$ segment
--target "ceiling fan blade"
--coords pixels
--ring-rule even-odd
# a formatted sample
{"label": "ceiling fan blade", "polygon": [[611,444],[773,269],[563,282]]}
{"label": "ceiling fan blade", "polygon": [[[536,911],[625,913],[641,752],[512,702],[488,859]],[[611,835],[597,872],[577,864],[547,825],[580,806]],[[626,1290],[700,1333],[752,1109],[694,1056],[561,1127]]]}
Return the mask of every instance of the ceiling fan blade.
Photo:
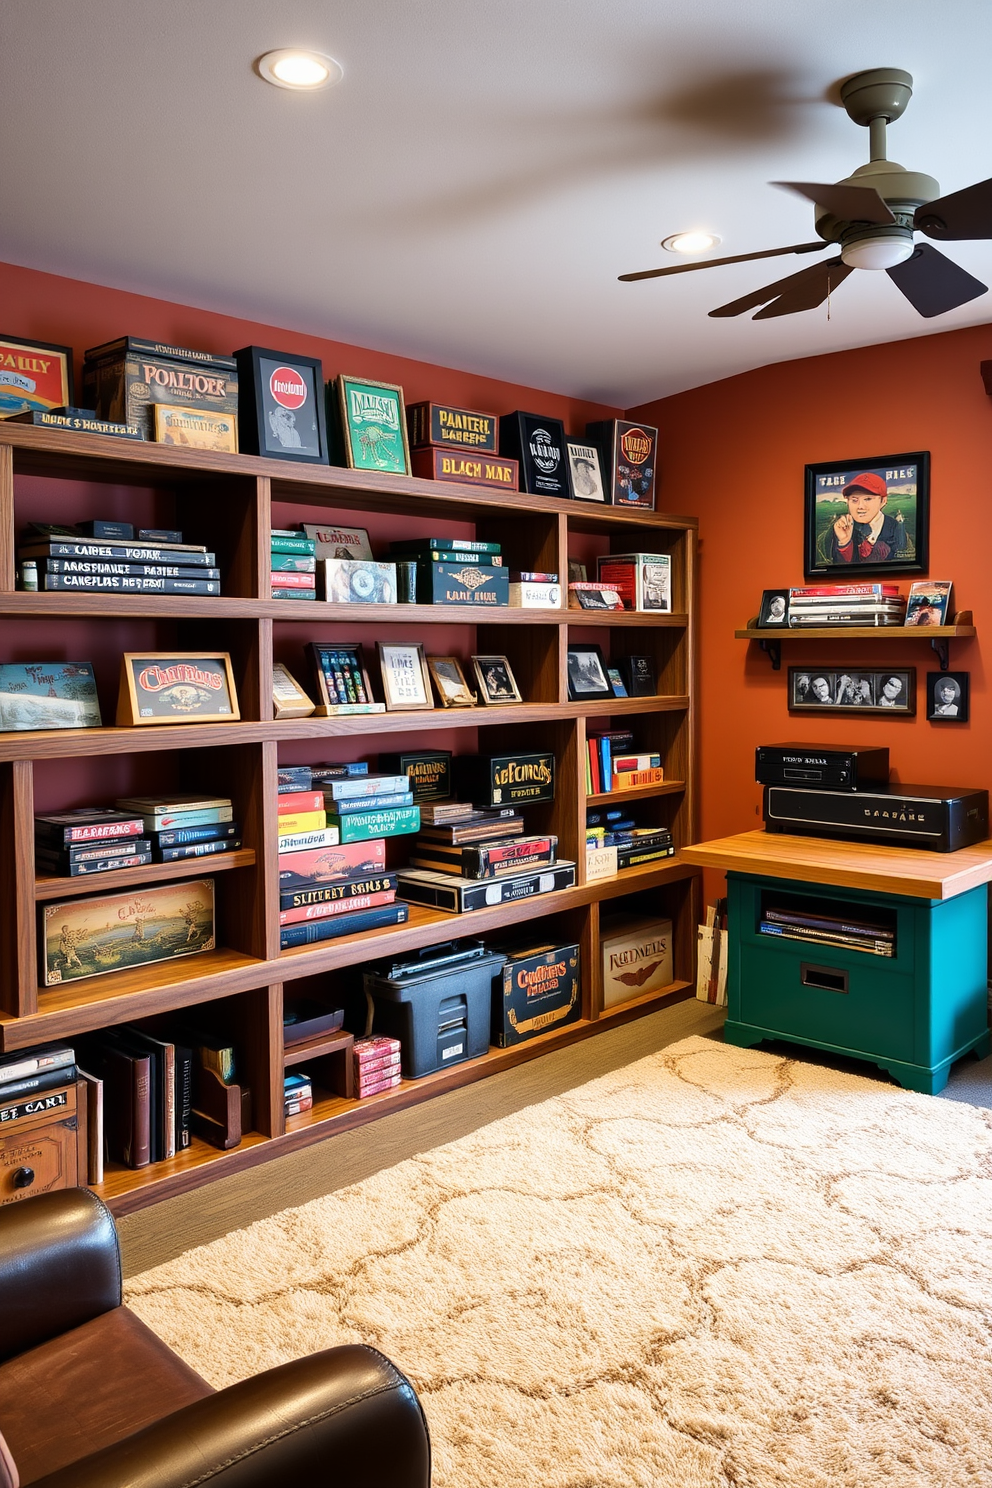
{"label": "ceiling fan blade", "polygon": [[869,222],[879,224],[892,224],[896,219],[875,188],[838,184],[791,182],[777,181],[770,184],[796,193],[823,207],[840,220],[847,222]]}
{"label": "ceiling fan blade", "polygon": [[917,244],[911,258],[886,271],[892,280],[917,311],[924,317],[929,318],[945,313],[987,292],[987,286],[928,244]]}
{"label": "ceiling fan blade", "polygon": [[678,264],[654,270],[623,274],[617,277],[622,282],[632,282],[645,279],[676,274],[718,266],[784,255],[807,253],[820,250],[830,245],[821,239],[816,242],[797,245],[696,262]]}
{"label": "ceiling fan blade", "polygon": [[832,259],[811,266],[709,312],[710,317],[722,318],[736,316],[765,305],[753,319],[769,318],[815,307],[821,303],[828,295],[853,270],[839,259]]}
{"label": "ceiling fan blade", "polygon": [[933,238],[940,240],[968,240],[992,238],[992,179],[988,179],[923,205],[917,209],[914,220],[915,227]]}

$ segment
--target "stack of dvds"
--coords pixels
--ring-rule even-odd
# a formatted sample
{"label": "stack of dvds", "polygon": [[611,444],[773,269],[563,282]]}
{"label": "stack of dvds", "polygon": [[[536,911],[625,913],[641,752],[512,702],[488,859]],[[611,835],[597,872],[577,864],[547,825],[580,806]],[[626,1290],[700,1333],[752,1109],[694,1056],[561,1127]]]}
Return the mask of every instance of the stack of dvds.
{"label": "stack of dvds", "polygon": [[292,1073],[284,1076],[284,1115],[290,1117],[311,1110],[313,1103],[312,1081],[308,1075],[301,1073]]}
{"label": "stack of dvds", "polygon": [[272,599],[316,600],[316,541],[301,531],[292,529],[271,531],[270,577]]}
{"label": "stack of dvds", "polygon": [[42,876],[73,877],[142,866],[152,861],[152,844],[145,831],[142,817],[130,810],[101,807],[86,807],[59,813],[36,815],[35,820],[35,852],[37,873]]}
{"label": "stack of dvds", "polygon": [[215,555],[203,546],[184,543],[182,531],[141,529],[136,537],[132,524],[106,521],[90,521],[76,528],[40,523],[29,524],[18,549],[22,587],[55,591],[86,591],[216,596],[221,594],[220,574]]}
{"label": "stack of dvds", "polygon": [[416,599],[418,603],[484,606],[509,606],[509,572],[503,565],[501,543],[449,538],[426,538],[391,542],[389,555],[399,562],[412,560],[416,561]]}
{"label": "stack of dvds", "polygon": [[418,829],[419,815],[409,791],[407,777],[369,776],[367,762],[279,767],[278,774],[280,925],[280,948],[285,949],[407,921],[408,905],[396,901],[397,875],[386,870],[385,836]]}
{"label": "stack of dvds", "polygon": [[899,593],[898,586],[891,583],[864,583],[862,584],[811,586],[790,589],[788,621],[790,627],[899,626],[904,624],[906,601]]}
{"label": "stack of dvds", "polygon": [[765,909],[759,927],[760,934],[826,946],[853,949],[888,958],[895,955],[895,931],[893,927],[846,917],[842,914],[830,915],[804,910],[796,910],[771,906]]}
{"label": "stack of dvds", "polygon": [[234,819],[232,798],[197,794],[120,797],[116,803],[118,810],[136,814],[156,862],[171,862],[216,855],[240,849],[242,845],[240,826]]}
{"label": "stack of dvds", "polygon": [[401,1082],[401,1041],[395,1037],[374,1036],[355,1041],[353,1049],[355,1076],[355,1094],[359,1100],[395,1087]]}
{"label": "stack of dvds", "polygon": [[422,808],[426,823],[413,843],[408,868],[399,870],[400,891],[411,901],[458,914],[571,886],[575,883],[575,863],[557,860],[557,836],[544,834],[525,836],[524,818],[512,807],[480,808],[449,802]]}
{"label": "stack of dvds", "polygon": [[621,809],[612,809],[604,811],[586,811],[586,839],[587,851],[607,847],[617,848],[617,871],[642,866],[653,861],[673,856],[675,851],[671,831],[663,827],[641,827]]}
{"label": "stack of dvds", "polygon": [[626,729],[592,734],[587,739],[588,757],[586,764],[586,778],[587,794],[611,793],[664,782],[664,774],[660,754],[656,752],[635,752],[633,733]]}

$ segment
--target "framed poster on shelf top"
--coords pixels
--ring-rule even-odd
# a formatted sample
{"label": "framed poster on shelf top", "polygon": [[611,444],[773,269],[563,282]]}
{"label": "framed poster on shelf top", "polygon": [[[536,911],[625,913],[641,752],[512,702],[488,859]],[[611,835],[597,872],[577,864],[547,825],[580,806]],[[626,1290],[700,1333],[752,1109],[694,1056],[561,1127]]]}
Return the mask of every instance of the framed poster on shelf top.
{"label": "framed poster on shelf top", "polygon": [[71,407],[74,402],[72,356],[70,347],[0,334],[0,420],[27,413],[48,413],[57,408]]}
{"label": "framed poster on shelf top", "polygon": [[329,461],[321,360],[292,353],[279,352],[252,345],[235,352],[239,379],[239,402],[238,423],[241,451],[274,459],[325,465]]}
{"label": "framed poster on shelf top", "polygon": [[411,466],[403,391],[399,386],[341,374],[331,383],[344,462],[349,468],[406,475],[411,474]]}

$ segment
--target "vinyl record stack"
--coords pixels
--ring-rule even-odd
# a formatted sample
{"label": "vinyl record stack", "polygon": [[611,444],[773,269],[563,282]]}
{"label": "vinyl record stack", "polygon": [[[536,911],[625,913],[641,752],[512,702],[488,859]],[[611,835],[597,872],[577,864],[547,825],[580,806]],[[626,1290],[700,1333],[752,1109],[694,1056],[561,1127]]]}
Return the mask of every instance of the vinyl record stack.
{"label": "vinyl record stack", "polygon": [[275,599],[316,600],[316,541],[296,529],[275,530],[271,531],[271,597]]}
{"label": "vinyl record stack", "polygon": [[900,626],[905,623],[906,601],[900,594],[897,585],[890,582],[790,588],[788,620],[790,627],[865,627]]}

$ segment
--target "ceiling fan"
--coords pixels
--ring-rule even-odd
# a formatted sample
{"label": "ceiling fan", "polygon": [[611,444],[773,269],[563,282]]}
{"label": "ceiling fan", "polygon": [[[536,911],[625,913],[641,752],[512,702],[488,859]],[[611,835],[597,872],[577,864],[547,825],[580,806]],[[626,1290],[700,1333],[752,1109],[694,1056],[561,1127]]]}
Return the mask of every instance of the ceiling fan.
{"label": "ceiling fan", "polygon": [[927,175],[911,171],[886,158],[886,125],[901,117],[912,95],[912,75],[898,68],[862,71],[842,84],[841,99],[851,120],[870,129],[870,160],[838,183],[772,182],[813,202],[819,241],[621,275],[624,283],[770,257],[819,251],[829,245],[840,245],[840,256],[824,260],[709,312],[711,317],[733,317],[755,309],[754,320],[769,319],[817,307],[856,269],[883,269],[922,317],[941,315],[987,292],[987,287],[927,242],[914,243],[914,231],[940,241],[992,239],[992,178],[940,198],[938,182]]}

